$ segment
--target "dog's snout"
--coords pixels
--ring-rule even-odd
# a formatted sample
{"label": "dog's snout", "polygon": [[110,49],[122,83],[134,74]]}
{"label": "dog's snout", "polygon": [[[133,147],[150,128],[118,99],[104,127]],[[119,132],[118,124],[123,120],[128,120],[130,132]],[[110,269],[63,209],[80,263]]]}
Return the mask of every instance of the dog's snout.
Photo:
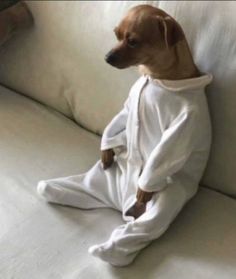
{"label": "dog's snout", "polygon": [[112,64],[116,62],[117,58],[117,54],[115,52],[111,51],[110,52],[106,54],[105,59],[106,62],[110,64]]}

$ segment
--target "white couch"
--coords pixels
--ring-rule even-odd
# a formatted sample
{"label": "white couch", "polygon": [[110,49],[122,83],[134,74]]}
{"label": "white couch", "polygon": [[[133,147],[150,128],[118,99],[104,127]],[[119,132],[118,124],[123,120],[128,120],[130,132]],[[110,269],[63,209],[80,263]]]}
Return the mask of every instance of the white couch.
{"label": "white couch", "polygon": [[[235,107],[236,95],[236,22],[235,17],[236,5],[233,1],[27,1],[35,20],[34,26],[18,35],[0,49],[0,130],[0,279],[108,279],[112,278],[131,279],[176,279],[236,279],[236,171],[235,167],[236,161],[236,111]],[[142,252],[133,265],[125,268],[114,268],[89,255],[86,250],[93,244],[102,242],[107,239],[113,228],[122,223],[120,214],[109,209],[85,211],[72,208],[46,204],[36,193],[37,180],[82,173],[90,168],[99,157],[100,136],[106,124],[120,108],[128,93],[129,88],[138,76],[137,69],[117,70],[104,63],[104,55],[116,41],[112,30],[129,7],[145,2],[158,6],[174,16],[182,25],[190,44],[196,63],[202,71],[211,72],[215,81],[208,87],[207,92],[213,125],[213,143],[209,162],[198,193],[195,198],[191,200],[165,234]]]}

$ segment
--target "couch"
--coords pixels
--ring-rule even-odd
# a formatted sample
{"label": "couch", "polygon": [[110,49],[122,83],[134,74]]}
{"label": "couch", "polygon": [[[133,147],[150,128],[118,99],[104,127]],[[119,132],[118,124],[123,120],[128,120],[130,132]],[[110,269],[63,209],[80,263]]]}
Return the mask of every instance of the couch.
{"label": "couch", "polygon": [[[236,145],[236,111],[235,107],[236,97],[236,22],[235,18],[236,6],[235,1],[26,1],[34,17],[34,26],[18,34],[10,41],[0,48],[0,159],[0,279],[109,279],[113,278],[130,279],[175,279],[232,279],[236,278]],[[82,173],[90,168],[100,156],[100,137],[104,128],[114,114],[118,112],[127,96],[130,87],[139,75],[136,68],[120,70],[111,67],[104,62],[104,56],[116,40],[112,31],[129,7],[145,2],[160,7],[177,19],[184,29],[197,65],[204,72],[213,73],[214,81],[207,89],[207,93],[213,128],[213,139],[210,157],[197,194],[184,208],[165,234],[155,241],[140,254],[131,266],[124,268],[115,268],[89,255],[86,250],[93,244],[102,242],[107,239],[113,228],[122,223],[121,215],[114,210],[106,209],[83,211],[78,209],[48,204],[35,193],[38,180]]]}

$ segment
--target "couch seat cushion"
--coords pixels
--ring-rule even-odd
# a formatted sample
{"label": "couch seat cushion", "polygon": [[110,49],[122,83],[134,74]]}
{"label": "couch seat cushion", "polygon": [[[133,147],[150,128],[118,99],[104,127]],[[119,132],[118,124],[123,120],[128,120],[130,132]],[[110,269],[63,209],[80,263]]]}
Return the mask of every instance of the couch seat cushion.
{"label": "couch seat cushion", "polygon": [[202,278],[227,279],[236,278],[236,250],[235,246],[236,236],[236,202],[231,198],[207,189],[201,189],[195,198],[189,203],[164,235],[143,251],[132,266],[125,268],[115,268],[94,258],[87,253],[87,248],[93,244],[102,242],[108,237],[114,227],[122,223],[121,217],[119,213],[109,209],[83,211],[78,209],[47,204],[36,194],[36,185],[38,180],[61,176],[71,175],[86,171],[99,158],[99,137],[87,132],[62,115],[29,99],[1,87],[0,92],[0,125],[1,129],[0,146],[0,228],[0,278],[35,279],[109,279],[113,278],[132,279],[154,279],[158,278],[167,279],[197,279]]}

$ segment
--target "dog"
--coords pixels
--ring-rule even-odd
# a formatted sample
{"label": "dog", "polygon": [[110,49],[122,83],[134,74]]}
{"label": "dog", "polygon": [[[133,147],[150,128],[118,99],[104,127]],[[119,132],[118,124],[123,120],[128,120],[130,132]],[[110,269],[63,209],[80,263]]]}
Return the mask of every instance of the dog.
{"label": "dog", "polygon": [[[114,30],[114,32],[119,43],[105,55],[105,61],[114,67],[121,69],[127,68],[131,66],[138,66],[141,74],[146,74],[155,79],[178,80],[192,78],[200,76],[200,72],[194,62],[187,40],[181,27],[177,21],[161,9],[148,5],[140,5],[131,9],[122,21]],[[152,193],[146,192],[138,188],[137,197],[137,202],[134,208],[127,213],[137,218],[145,211],[145,205],[152,197]],[[101,159],[105,170],[114,163],[114,153],[112,149],[102,151]]]}
{"label": "dog", "polygon": [[139,66],[142,75],[132,87],[122,110],[112,119],[103,132],[101,143],[101,159],[86,173],[64,178],[51,179],[39,182],[38,191],[47,201],[84,209],[110,207],[122,212],[123,219],[126,223],[117,227],[106,242],[89,247],[89,253],[115,266],[125,266],[131,263],[142,249],[165,232],[171,223],[186,203],[196,194],[199,182],[205,168],[209,153],[211,140],[211,126],[204,89],[211,81],[211,74],[201,74],[194,62],[182,28],[174,19],[158,8],[146,5],[140,5],[131,9],[114,31],[119,42],[105,57],[106,62],[119,69],[135,66]]}
{"label": "dog", "polygon": [[140,5],[131,9],[126,16],[114,30],[116,36],[119,42],[105,57],[106,62],[115,67],[121,69],[133,66],[140,66],[141,72],[149,75],[154,78],[173,80],[183,79],[200,76],[200,72],[194,63],[186,38],[182,29],[176,20],[163,11],[155,7],[148,5]]}

